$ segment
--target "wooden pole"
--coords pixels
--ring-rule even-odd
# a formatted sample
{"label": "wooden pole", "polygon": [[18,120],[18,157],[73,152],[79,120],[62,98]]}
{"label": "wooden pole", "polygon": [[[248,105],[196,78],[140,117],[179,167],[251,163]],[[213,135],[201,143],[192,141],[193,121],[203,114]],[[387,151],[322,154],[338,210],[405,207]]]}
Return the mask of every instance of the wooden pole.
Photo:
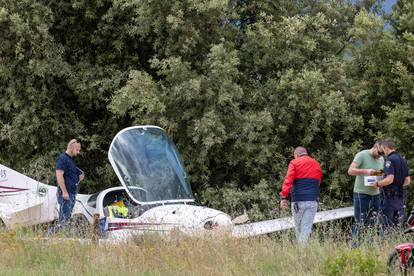
{"label": "wooden pole", "polygon": [[97,212],[93,217],[93,226],[92,241],[93,243],[98,244],[99,240],[100,227],[99,226],[99,215]]}

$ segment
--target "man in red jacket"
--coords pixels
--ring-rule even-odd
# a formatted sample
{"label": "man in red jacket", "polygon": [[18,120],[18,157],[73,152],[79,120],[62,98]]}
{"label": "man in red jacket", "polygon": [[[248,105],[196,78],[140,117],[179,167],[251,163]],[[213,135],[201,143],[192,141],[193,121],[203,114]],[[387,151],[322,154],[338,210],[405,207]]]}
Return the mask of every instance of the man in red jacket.
{"label": "man in red jacket", "polygon": [[292,212],[295,224],[295,228],[297,241],[301,244],[305,244],[307,243],[312,230],[313,221],[317,210],[320,184],[322,179],[322,170],[320,164],[314,159],[308,156],[306,148],[302,147],[297,147],[294,151],[294,159],[289,164],[288,171],[283,184],[281,194],[280,192],[281,199],[280,208],[286,208],[287,204],[286,198],[291,194],[292,208]]}

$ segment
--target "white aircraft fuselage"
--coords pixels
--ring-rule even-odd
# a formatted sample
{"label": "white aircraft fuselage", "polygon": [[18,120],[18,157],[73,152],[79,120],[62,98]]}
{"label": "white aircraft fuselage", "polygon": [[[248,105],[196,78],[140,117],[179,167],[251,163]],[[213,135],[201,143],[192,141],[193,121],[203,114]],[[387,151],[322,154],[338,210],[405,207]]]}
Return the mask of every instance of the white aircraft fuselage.
{"label": "white aircraft fuselage", "polygon": [[[106,189],[94,194],[78,194],[73,212],[73,217],[81,218],[92,223],[94,214],[99,214],[99,218],[106,218],[105,229],[105,237],[112,240],[124,240],[136,235],[147,233],[157,233],[166,234],[177,231],[190,235],[199,235],[209,233],[225,233],[237,237],[253,236],[293,228],[292,218],[284,218],[241,225],[236,225],[228,214],[210,208],[194,205],[194,199],[180,155],[164,130],[155,126],[137,126],[124,129],[115,136],[108,152],[108,158],[122,186]],[[0,219],[8,227],[15,225],[33,225],[56,221],[58,217],[57,186],[47,185],[28,177],[5,166],[0,164]],[[133,212],[127,217],[111,217],[105,216],[105,208],[111,205],[123,198],[130,209],[139,210],[141,212]],[[351,207],[318,213],[315,222],[353,216],[353,209]]]}

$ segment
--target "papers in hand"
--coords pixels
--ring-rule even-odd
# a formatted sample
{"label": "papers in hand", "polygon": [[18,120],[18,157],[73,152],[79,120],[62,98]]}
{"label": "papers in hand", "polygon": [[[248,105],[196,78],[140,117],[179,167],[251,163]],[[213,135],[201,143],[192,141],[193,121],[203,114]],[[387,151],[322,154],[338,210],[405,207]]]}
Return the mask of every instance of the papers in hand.
{"label": "papers in hand", "polygon": [[381,175],[382,176],[365,176],[364,179],[364,184],[365,186],[369,186],[374,187],[376,182],[381,180],[385,177]]}

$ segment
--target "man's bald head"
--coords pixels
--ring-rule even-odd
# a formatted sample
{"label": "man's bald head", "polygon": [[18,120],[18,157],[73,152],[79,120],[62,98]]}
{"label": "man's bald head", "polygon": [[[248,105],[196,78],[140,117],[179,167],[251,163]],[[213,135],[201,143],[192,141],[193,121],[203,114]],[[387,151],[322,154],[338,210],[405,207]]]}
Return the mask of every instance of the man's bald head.
{"label": "man's bald head", "polygon": [[68,144],[67,146],[66,153],[73,157],[78,155],[79,153],[80,155],[81,145],[76,139],[71,139]]}
{"label": "man's bald head", "polygon": [[294,157],[297,158],[299,157],[308,155],[307,149],[305,147],[299,146],[300,147],[296,147],[294,151]]}

